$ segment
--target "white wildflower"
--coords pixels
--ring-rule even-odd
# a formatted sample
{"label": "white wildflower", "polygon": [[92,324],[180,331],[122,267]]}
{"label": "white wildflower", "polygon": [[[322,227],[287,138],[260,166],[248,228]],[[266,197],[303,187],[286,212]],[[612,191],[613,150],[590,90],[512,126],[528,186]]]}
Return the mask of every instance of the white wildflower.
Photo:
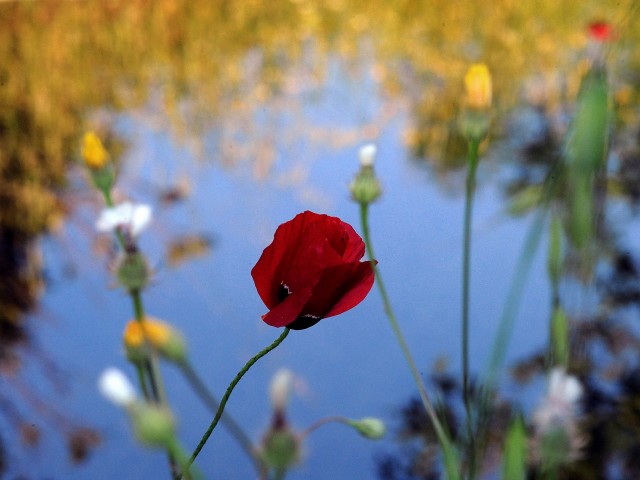
{"label": "white wildflower", "polygon": [[544,465],[559,465],[576,460],[579,456],[586,440],[579,427],[579,402],[582,396],[583,388],[578,379],[567,374],[563,368],[555,368],[550,372],[547,394],[533,415],[533,423],[535,427],[535,434],[533,440],[533,449],[535,457]]}
{"label": "white wildflower", "polygon": [[107,232],[115,230],[120,227],[133,237],[137,237],[150,223],[152,216],[152,210],[150,206],[146,204],[134,204],[130,202],[125,202],[114,207],[104,209],[101,213],[96,223],[96,227],[98,231]]}
{"label": "white wildflower", "polygon": [[127,407],[133,404],[136,400],[136,395],[134,387],[124,373],[120,370],[114,367],[109,367],[103,371],[98,382],[98,386],[101,393],[109,400],[118,406]]}
{"label": "white wildflower", "polygon": [[558,426],[566,425],[574,420],[578,412],[578,403],[582,394],[583,389],[577,378],[569,375],[561,368],[554,368],[549,375],[548,393],[534,415],[534,421],[537,427],[543,431]]}

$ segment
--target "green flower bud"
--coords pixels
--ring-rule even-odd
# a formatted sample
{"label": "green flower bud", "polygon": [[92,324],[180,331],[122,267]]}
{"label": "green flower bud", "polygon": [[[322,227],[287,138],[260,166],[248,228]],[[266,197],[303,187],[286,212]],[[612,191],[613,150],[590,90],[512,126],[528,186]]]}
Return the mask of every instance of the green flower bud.
{"label": "green flower bud", "polygon": [[459,122],[459,129],[464,138],[468,141],[479,142],[485,138],[489,131],[490,123],[490,116],[487,110],[465,109],[462,113]]}
{"label": "green flower bud", "polygon": [[559,427],[555,427],[544,433],[540,439],[539,455],[543,470],[548,471],[554,471],[562,465],[569,463],[574,459],[575,454],[572,448],[572,443],[568,431]]}
{"label": "green flower bud", "polygon": [[377,440],[382,438],[386,432],[385,424],[379,419],[371,417],[365,417],[359,420],[350,420],[346,423],[353,427],[364,437],[373,440]]}
{"label": "green flower bud", "polygon": [[103,168],[97,169],[91,169],[89,170],[92,181],[95,187],[106,195],[110,192],[115,182],[115,172],[113,166],[110,164],[106,164]]}
{"label": "green flower bud", "polygon": [[523,188],[512,197],[509,207],[509,213],[516,216],[525,214],[529,212],[539,205],[543,199],[544,192],[542,185],[534,185]]}
{"label": "green flower bud", "polygon": [[170,411],[165,407],[144,402],[138,402],[131,407],[130,412],[135,433],[138,438],[143,444],[153,447],[168,447],[174,442],[176,428],[174,419]]}
{"label": "green flower bud", "polygon": [[124,257],[121,259],[117,268],[117,274],[118,282],[126,289],[130,291],[141,290],[147,285],[149,276],[149,268],[145,258],[139,251],[134,251],[125,253]]}
{"label": "green flower bud", "polygon": [[273,469],[280,472],[284,472],[297,463],[300,457],[301,449],[300,441],[293,431],[288,428],[282,429],[271,429],[266,435],[263,441],[261,456],[264,463],[268,468]]}
{"label": "green flower bud", "polygon": [[382,188],[376,176],[372,165],[362,165],[354,180],[350,186],[352,197],[357,203],[367,204],[371,203],[377,199],[382,193]]}

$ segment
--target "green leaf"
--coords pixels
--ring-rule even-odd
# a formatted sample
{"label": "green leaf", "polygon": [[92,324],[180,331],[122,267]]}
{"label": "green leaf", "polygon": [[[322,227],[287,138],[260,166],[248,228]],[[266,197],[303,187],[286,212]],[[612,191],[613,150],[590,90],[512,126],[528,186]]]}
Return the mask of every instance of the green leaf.
{"label": "green leaf", "polygon": [[552,342],[552,347],[553,357],[557,366],[558,365],[567,366],[569,358],[569,325],[567,317],[564,311],[561,307],[557,307],[553,313],[551,326]]}
{"label": "green leaf", "polygon": [[525,427],[521,418],[519,417],[512,422],[507,433],[505,443],[503,461],[502,476],[503,480],[526,480],[526,474],[527,440]]}

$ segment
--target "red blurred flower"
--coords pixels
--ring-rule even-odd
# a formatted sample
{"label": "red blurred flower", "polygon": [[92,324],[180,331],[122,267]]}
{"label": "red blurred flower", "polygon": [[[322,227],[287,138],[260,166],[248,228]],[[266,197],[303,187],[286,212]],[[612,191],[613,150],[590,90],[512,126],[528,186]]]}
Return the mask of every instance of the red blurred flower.
{"label": "red blurred flower", "polygon": [[289,221],[279,226],[275,233],[273,242],[265,249],[251,273],[259,295],[270,311],[261,317],[268,325],[299,330],[311,327],[324,318],[334,316],[353,308],[364,299],[372,287],[374,280],[374,273],[369,261],[360,261],[365,252],[365,244],[352,227],[338,218],[306,211]]}
{"label": "red blurred flower", "polygon": [[610,41],[614,39],[614,31],[612,25],[606,22],[602,21],[596,21],[589,24],[588,28],[589,34],[591,38],[599,42],[603,42]]}

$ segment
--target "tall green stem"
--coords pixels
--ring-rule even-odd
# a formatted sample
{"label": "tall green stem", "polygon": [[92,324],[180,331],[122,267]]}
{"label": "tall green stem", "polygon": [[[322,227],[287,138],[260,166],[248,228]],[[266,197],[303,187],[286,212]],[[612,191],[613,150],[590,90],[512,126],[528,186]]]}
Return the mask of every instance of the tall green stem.
{"label": "tall green stem", "polygon": [[462,347],[463,395],[466,417],[467,434],[469,446],[468,454],[470,465],[470,478],[475,477],[475,451],[470,392],[469,369],[469,313],[470,279],[471,231],[471,224],[478,158],[479,141],[470,139],[468,146],[468,156],[467,160],[468,166],[466,182],[464,220],[463,255],[462,296]]}
{"label": "tall green stem", "polygon": [[485,389],[490,393],[494,388],[501,368],[503,364],[510,338],[513,331],[514,324],[528,275],[530,271],[543,232],[546,213],[544,209],[540,208],[526,238],[524,246],[519,258],[514,277],[508,292],[507,297],[500,319],[498,329],[494,343],[485,382]]}
{"label": "tall green stem", "polygon": [[[166,405],[167,404],[166,395],[163,384],[162,378],[159,367],[159,363],[157,353],[153,349],[149,348],[149,354],[148,359],[145,363],[145,367],[148,375],[154,400],[159,403]],[[145,319],[144,306],[143,306],[141,293],[138,289],[129,291],[131,297],[134,309],[136,321],[143,323]]]}
{"label": "tall green stem", "polygon": [[220,402],[218,409],[209,427],[202,437],[199,443],[192,454],[189,461],[189,465],[193,464],[198,455],[208,440],[219,421],[223,413],[227,402],[233,390],[241,379],[256,362],[278,346],[286,338],[290,331],[290,328],[285,328],[283,333],[270,345],[251,358],[246,364],[238,373],[228,387]]}
{"label": "tall green stem", "polygon": [[408,364],[414,380],[417,386],[420,398],[432,424],[443,451],[444,461],[448,479],[453,480],[459,478],[457,456],[451,441],[442,425],[430,400],[423,382],[395,316],[388,295],[378,268],[377,268],[372,244],[370,237],[368,217],[368,204],[360,202],[360,213],[364,239],[372,269],[374,270],[376,282],[384,305],[384,309],[397,340]]}
{"label": "tall green stem", "polygon": [[[220,406],[220,402],[216,398],[209,390],[197,373],[187,361],[179,363],[179,368],[195,392],[207,407],[215,414]],[[251,458],[259,474],[264,468],[263,464],[256,452],[250,439],[239,424],[228,413],[224,413],[221,418],[221,421],[228,431],[238,442],[247,455]]]}
{"label": "tall green stem", "polygon": [[[159,366],[159,362],[157,354],[154,350],[148,347],[149,353],[148,359],[140,365],[136,365],[140,385],[146,400],[150,401],[152,400],[163,405],[167,405],[166,395]],[[131,289],[129,293],[133,306],[136,321],[143,323],[145,318],[144,308],[141,293],[139,289]],[[112,208],[114,205],[112,198],[110,188],[101,189],[107,207]],[[115,233],[120,246],[124,251],[127,247],[124,235],[120,229],[116,229]],[[176,469],[176,460],[174,455],[169,449],[168,453],[170,468],[173,473]],[[151,392],[150,393],[145,380],[145,372],[150,385]]]}

